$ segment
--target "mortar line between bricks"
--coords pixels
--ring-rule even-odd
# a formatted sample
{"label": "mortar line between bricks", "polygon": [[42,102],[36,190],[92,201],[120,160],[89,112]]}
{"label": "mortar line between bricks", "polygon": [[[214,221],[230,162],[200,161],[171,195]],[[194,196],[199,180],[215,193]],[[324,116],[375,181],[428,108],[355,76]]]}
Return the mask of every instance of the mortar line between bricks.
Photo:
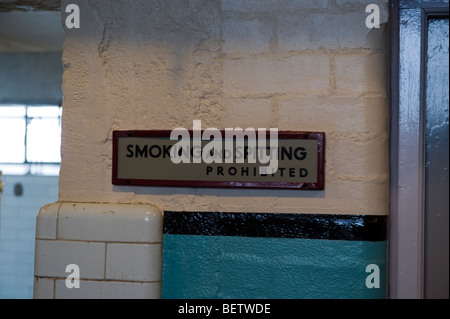
{"label": "mortar line between bricks", "polygon": [[73,242],[88,243],[92,243],[113,244],[122,244],[143,245],[155,245],[162,244],[162,241],[156,242],[141,242],[121,241],[114,241],[88,240],[72,239],[62,238],[56,239],[40,238],[36,238],[36,240],[46,241],[59,242]]}
{"label": "mortar line between bricks", "polygon": [[[150,281],[129,280],[119,279],[104,279],[84,278],[80,278],[80,281],[93,282],[98,282],[102,283],[104,282],[125,283],[131,283],[150,284],[157,284],[162,282],[162,280]],[[39,276],[35,276],[35,278],[40,279],[46,279],[53,280],[56,287],[56,281],[65,281],[66,277],[54,277]]]}

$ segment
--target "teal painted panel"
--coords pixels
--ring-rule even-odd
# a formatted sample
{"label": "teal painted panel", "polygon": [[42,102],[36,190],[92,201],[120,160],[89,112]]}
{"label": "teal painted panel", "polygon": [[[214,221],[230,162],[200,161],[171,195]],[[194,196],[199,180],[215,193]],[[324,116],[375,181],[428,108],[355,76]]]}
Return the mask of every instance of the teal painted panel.
{"label": "teal painted panel", "polygon": [[[387,289],[386,268],[387,241],[355,241],[290,238],[272,238],[229,236],[212,236],[164,234],[162,297],[170,299],[187,298],[191,299],[202,298],[250,298],[316,299],[335,298],[385,298]],[[376,264],[380,270],[380,288],[367,288],[366,277],[374,275],[365,269],[370,264]]]}

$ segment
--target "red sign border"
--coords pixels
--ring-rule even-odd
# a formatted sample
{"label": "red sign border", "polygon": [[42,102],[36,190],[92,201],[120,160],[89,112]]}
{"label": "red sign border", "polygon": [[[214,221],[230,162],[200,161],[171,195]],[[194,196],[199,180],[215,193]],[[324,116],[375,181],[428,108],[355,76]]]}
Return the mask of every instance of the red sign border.
{"label": "red sign border", "polygon": [[[289,131],[278,131],[278,139],[314,139],[318,141],[317,171],[318,180],[316,183],[274,182],[247,182],[225,181],[201,181],[179,180],[162,180],[134,179],[118,178],[118,140],[122,137],[170,137],[171,130],[113,130],[113,137],[112,172],[112,184],[118,186],[149,186],[172,187],[212,188],[243,188],[266,189],[287,189],[310,190],[324,190],[325,184],[324,172],[325,166],[325,132]],[[190,136],[193,137],[193,131],[190,129]],[[267,130],[267,139],[271,135]],[[222,137],[226,132],[222,130]]]}

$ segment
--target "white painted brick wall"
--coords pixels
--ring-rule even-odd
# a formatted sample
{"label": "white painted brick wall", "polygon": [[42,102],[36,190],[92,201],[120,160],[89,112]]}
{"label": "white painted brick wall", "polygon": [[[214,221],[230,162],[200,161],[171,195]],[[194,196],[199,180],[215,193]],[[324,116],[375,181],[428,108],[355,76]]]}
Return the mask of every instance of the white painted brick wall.
{"label": "white painted brick wall", "polygon": [[329,76],[329,57],[322,55],[299,55],[301,56],[260,57],[246,58],[235,60],[229,60],[224,62],[223,72],[224,82],[224,93],[230,96],[242,96],[265,95],[277,94],[293,92],[300,93],[317,94],[324,93],[328,90]]}
{"label": "white painted brick wall", "polygon": [[273,25],[254,19],[245,21],[231,19],[223,23],[223,42],[224,40],[223,49],[224,53],[231,55],[240,56],[251,55],[263,53],[269,50],[272,37]]}
{"label": "white painted brick wall", "polygon": [[[194,10],[191,2],[180,2],[179,7],[167,2],[146,2],[146,6],[100,6],[87,2],[80,3],[85,19],[84,28],[66,33],[64,59],[66,64],[64,85],[65,109],[62,152],[66,160],[61,175],[61,203],[41,210],[38,228],[38,257],[51,253],[51,245],[73,245],[90,260],[91,251],[104,257],[91,257],[97,263],[95,279],[82,278],[81,289],[66,289],[60,268],[52,274],[39,265],[34,295],[39,298],[116,297],[158,297],[160,284],[155,274],[159,269],[155,263],[161,245],[154,237],[161,225],[154,218],[155,227],[135,227],[133,215],[115,206],[111,215],[109,204],[93,207],[79,202],[118,203],[151,203],[165,210],[239,211],[385,215],[389,213],[388,138],[389,110],[387,81],[388,57],[388,0],[218,0],[205,2]],[[173,190],[137,187],[123,189],[111,185],[111,131],[118,129],[167,129],[190,126],[195,118],[202,120],[205,127],[277,127],[281,130],[322,131],[326,133],[326,190],[310,193],[286,190],[194,189]],[[365,26],[365,6],[370,3],[380,4],[382,28],[369,30]],[[63,253],[64,261],[58,260],[59,268],[70,261],[69,254]],[[143,269],[135,260],[151,265],[151,269]],[[138,234],[149,234],[145,241]]]}
{"label": "white painted brick wall", "polygon": [[[272,119],[274,110],[271,103],[270,99],[256,98],[231,98],[224,100],[223,105],[224,110],[222,124],[224,128],[229,127],[231,128],[240,127],[245,129],[251,127],[256,129],[260,127],[265,129],[269,123],[273,122]],[[253,116],[255,112],[258,114],[258,117]]]}
{"label": "white painted brick wall", "polygon": [[[350,189],[379,190],[379,182],[388,188],[388,171],[382,172],[380,162],[388,163],[387,133],[389,108],[387,78],[389,47],[388,0],[218,0],[205,2],[194,10],[195,2],[181,2],[176,6],[168,2],[150,2],[144,7],[133,4],[123,7],[113,5],[99,6],[86,2],[80,3],[85,13],[85,27],[77,33],[69,31],[65,39],[64,59],[70,67],[65,69],[65,110],[62,152],[66,159],[61,172],[61,200],[71,202],[151,203],[165,210],[210,210],[274,212],[367,214],[371,212],[389,214],[389,197],[365,204],[342,192],[353,182]],[[121,129],[169,129],[177,127],[190,128],[194,119],[202,120],[202,127],[276,127],[280,130],[323,131],[326,135],[326,189],[317,196],[285,190],[188,189],[167,193],[167,189],[136,187],[126,192],[111,185],[111,131]],[[379,29],[368,29],[365,25],[367,5],[373,3],[380,5],[381,25]],[[381,151],[376,159],[362,147],[355,153],[354,145],[368,136],[373,137],[373,148]],[[358,167],[351,178],[346,165]],[[274,204],[277,198],[293,197],[278,205]],[[337,149],[337,144],[350,149]],[[384,198],[381,194],[371,197]]]}
{"label": "white painted brick wall", "polygon": [[271,12],[299,10],[314,9],[322,9],[328,7],[330,0],[261,0],[222,0],[222,10],[227,11],[233,11],[242,12],[246,13],[255,11],[258,12]]}
{"label": "white painted brick wall", "polygon": [[[364,97],[353,98],[343,97],[318,97],[316,98],[287,98],[280,101],[278,106],[278,110],[280,126],[286,129],[294,129],[301,127],[305,130],[314,131],[314,130],[331,132],[329,128],[333,128],[332,132],[352,132],[356,133],[373,132],[385,132],[386,130],[388,111],[386,107],[387,99],[383,97],[364,98]],[[336,111],[339,110],[339,121],[336,121]],[[383,121],[373,121],[374,118],[381,118]],[[320,121],[317,123],[317,114],[320,114]]]}
{"label": "white painted brick wall", "polygon": [[352,94],[370,93],[380,96],[386,96],[387,89],[387,79],[386,56],[379,54],[372,54],[368,55],[362,54],[356,55],[340,55],[335,58],[336,65],[335,70],[336,90],[341,93]]}

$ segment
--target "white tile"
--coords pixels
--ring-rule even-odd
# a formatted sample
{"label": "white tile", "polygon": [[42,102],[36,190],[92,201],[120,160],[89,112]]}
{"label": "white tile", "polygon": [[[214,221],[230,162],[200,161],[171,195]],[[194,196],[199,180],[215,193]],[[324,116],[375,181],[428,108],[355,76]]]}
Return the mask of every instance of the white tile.
{"label": "white tile", "polygon": [[18,241],[11,244],[12,249],[17,253],[19,254],[24,253],[32,253],[34,249],[34,243],[31,241],[22,240],[18,240]]}
{"label": "white tile", "polygon": [[54,297],[54,280],[52,279],[35,277],[34,284],[34,291],[33,298],[36,299],[53,299]]}
{"label": "white tile", "polygon": [[62,203],[53,203],[45,205],[41,208],[36,219],[36,238],[43,239],[56,239],[57,223],[58,214],[58,210]]}
{"label": "white tile", "polygon": [[[17,232],[13,229],[9,228],[2,228],[0,231],[1,231],[0,236],[1,236],[2,244],[9,243],[7,244],[14,242],[16,239],[17,241]],[[1,221],[3,225],[8,224],[8,226],[10,226],[5,219],[4,216],[0,216],[2,217]]]}
{"label": "white tile", "polygon": [[64,203],[60,208],[59,214],[58,235],[59,239],[81,240],[94,241],[132,242],[161,242],[162,236],[162,211],[151,205],[112,204],[70,203]]}
{"label": "white tile", "polygon": [[70,274],[65,272],[68,264],[75,264],[79,266],[81,278],[94,279],[104,279],[105,247],[105,243],[97,243],[66,241],[44,240],[36,240],[35,259],[35,276],[50,277],[66,277]]}
{"label": "white tile", "polygon": [[68,289],[65,284],[65,280],[56,280],[55,297],[57,299],[157,299],[161,298],[161,283],[148,283],[126,282],[100,281],[80,281],[80,287],[76,288]]}
{"label": "white tile", "polygon": [[106,271],[106,278],[109,279],[136,281],[144,281],[148,282],[161,280],[161,264],[162,260],[161,253],[161,244],[107,244]]}

